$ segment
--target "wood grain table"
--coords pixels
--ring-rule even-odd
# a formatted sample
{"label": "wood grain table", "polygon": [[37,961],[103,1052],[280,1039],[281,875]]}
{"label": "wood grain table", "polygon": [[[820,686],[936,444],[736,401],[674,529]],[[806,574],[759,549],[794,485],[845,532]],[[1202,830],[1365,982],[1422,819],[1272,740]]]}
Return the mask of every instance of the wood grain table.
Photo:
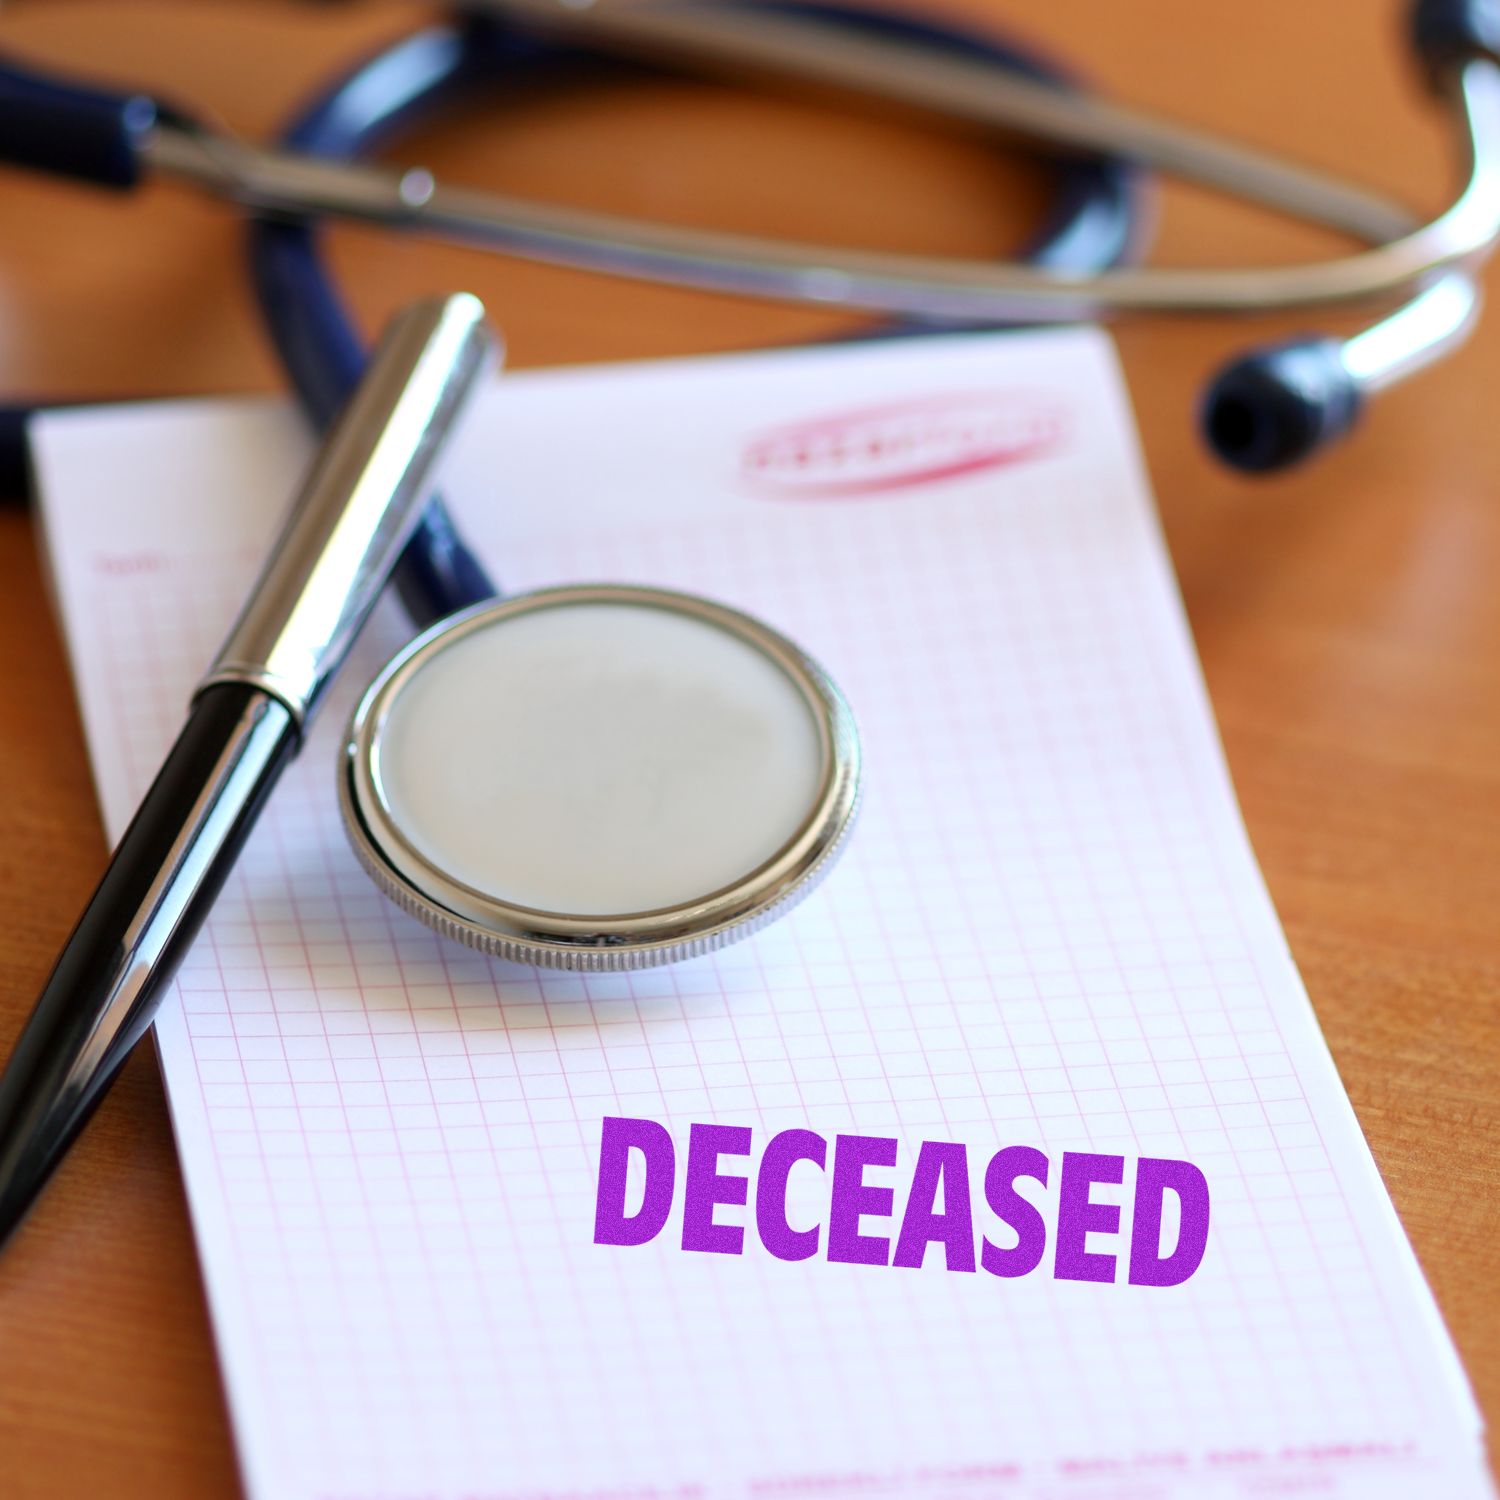
{"label": "wood grain table", "polygon": [[[1500,319],[1492,317],[1456,359],[1381,400],[1356,442],[1292,478],[1253,484],[1216,470],[1193,437],[1190,413],[1206,370],[1262,330],[1207,320],[1121,327],[1119,337],[1166,529],[1252,839],[1343,1078],[1491,1421],[1500,1420],[1500,414]],[[0,1491],[7,1496],[218,1497],[238,1494],[230,1437],[155,1057],[142,1050],[0,1266]],[[665,218],[911,250],[998,253],[1017,243],[1043,198],[1035,173],[983,143],[876,113],[830,113],[801,98],[665,79],[567,97],[531,90],[434,132],[406,154],[455,177]],[[1438,206],[1452,181],[1447,139],[1402,50],[1398,7],[1368,0],[1263,0],[1255,6],[1194,5],[1185,0],[954,0],[955,13],[1023,29],[1115,94],[1384,185],[1419,206]],[[120,199],[7,173],[0,177],[0,378],[5,392],[43,398],[263,391],[278,383],[242,277],[242,234],[231,213],[164,185]],[[26,514],[0,509],[0,1051],[6,1050],[106,857],[69,679]],[[421,19],[419,8],[384,5],[18,3],[0,12],[0,48],[139,82],[257,136],[268,132],[332,66]],[[507,334],[513,366],[731,349],[810,338],[851,325],[845,316],[631,286],[352,229],[330,241],[366,328],[411,295],[466,286],[482,295]],[[1157,252],[1165,261],[1293,259],[1330,248],[1326,237],[1182,189],[1160,194]]]}

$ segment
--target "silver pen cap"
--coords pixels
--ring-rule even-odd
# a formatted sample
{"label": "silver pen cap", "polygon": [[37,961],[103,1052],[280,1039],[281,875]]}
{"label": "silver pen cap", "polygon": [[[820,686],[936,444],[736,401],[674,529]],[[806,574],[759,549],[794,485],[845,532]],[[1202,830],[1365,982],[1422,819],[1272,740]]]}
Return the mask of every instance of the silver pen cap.
{"label": "silver pen cap", "polygon": [[485,370],[497,361],[499,346],[478,299],[466,293],[416,302],[392,319],[350,404],[338,420],[296,499],[244,608],[198,689],[222,682],[247,683],[277,697],[304,726],[368,616],[421,513],[443,443]]}

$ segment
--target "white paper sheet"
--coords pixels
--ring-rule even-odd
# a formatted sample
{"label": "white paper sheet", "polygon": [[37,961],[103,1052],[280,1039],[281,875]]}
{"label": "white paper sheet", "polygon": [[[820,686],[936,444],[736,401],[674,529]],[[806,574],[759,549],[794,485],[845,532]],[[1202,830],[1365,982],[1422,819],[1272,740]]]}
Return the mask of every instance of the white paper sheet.
{"label": "white paper sheet", "polygon": [[[1072,330],[508,376],[487,396],[451,468],[450,504],[507,589],[606,579],[695,589],[761,615],[819,657],[843,686],[861,723],[869,778],[863,817],[841,867],[791,918],[712,959],[627,977],[573,977],[493,963],[439,939],[383,902],[347,852],[334,807],[333,758],[354,693],[404,637],[396,606],[386,604],[261,825],[161,1013],[157,1032],[248,1487],[257,1500],[810,1496],[1489,1496],[1473,1401],[1326,1052],[1242,832],[1149,497],[1113,356],[1102,335]],[[35,444],[58,591],[107,826],[117,836],[179,723],[186,697],[234,613],[310,450],[297,418],[275,403],[205,402],[47,416]],[[1021,1278],[949,1270],[936,1244],[918,1270],[827,1259],[828,1177],[806,1163],[794,1173],[790,1219],[825,1226],[817,1256],[786,1262],[765,1252],[749,1210],[719,1206],[716,1223],[747,1225],[743,1255],[684,1252],[679,1239],[690,1124],[750,1126],[752,1155],[719,1162],[742,1176],[782,1129],[896,1138],[899,1160],[864,1177],[894,1190],[893,1219],[864,1218],[865,1233],[897,1235],[921,1141],[964,1142],[976,1180],[999,1147],[1029,1145],[1048,1156],[1047,1257]],[[1203,1264],[1177,1286],[1068,1280],[1051,1274],[1062,1153],[1189,1160],[1212,1194]],[[640,1247],[593,1243],[603,1117],[655,1119],[676,1139],[678,1178],[667,1228]],[[975,1232],[1006,1242],[975,1180]],[[1130,1176],[1092,1198],[1130,1208]],[[1088,1250],[1126,1254],[1124,1237],[1093,1233]]]}

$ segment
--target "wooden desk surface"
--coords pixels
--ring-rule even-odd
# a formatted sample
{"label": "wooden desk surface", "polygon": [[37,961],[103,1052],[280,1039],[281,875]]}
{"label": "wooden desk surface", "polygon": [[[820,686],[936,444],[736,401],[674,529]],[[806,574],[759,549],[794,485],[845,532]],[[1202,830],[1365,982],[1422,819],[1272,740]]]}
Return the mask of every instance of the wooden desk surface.
{"label": "wooden desk surface", "polygon": [[[1500,1422],[1500,752],[1500,447],[1492,394],[1500,387],[1500,323],[1493,314],[1462,354],[1381,401],[1358,440],[1295,478],[1250,485],[1214,469],[1191,435],[1190,414],[1206,368],[1265,330],[1202,322],[1124,328],[1119,335],[1164,520],[1251,835],[1342,1076],[1491,1421]],[[140,1052],[0,1267],[0,1486],[8,1496],[208,1497],[237,1494],[236,1470],[156,1063]],[[453,176],[671,218],[913,249],[981,253],[1012,245],[1040,198],[1032,173],[968,142],[878,117],[820,115],[806,104],[683,82],[562,99],[542,94],[420,143],[421,159]],[[1200,7],[1185,0],[966,0],[958,12],[1017,25],[1118,95],[1383,184],[1417,205],[1437,205],[1451,180],[1446,136],[1418,92],[1399,40],[1399,7],[1353,0]],[[166,186],[118,200],[6,172],[0,256],[0,376],[6,396],[100,396],[260,390],[278,385],[241,276],[241,234],[231,214]],[[69,681],[26,515],[13,507],[0,518],[0,998],[0,1052],[7,1051],[105,856]],[[214,112],[250,135],[265,134],[330,67],[422,14],[408,6],[15,4],[0,14],[0,47],[130,80]],[[806,338],[847,325],[841,316],[634,287],[346,229],[332,243],[366,327],[418,292],[467,286],[487,299],[518,366],[727,349]],[[1181,190],[1161,196],[1160,255],[1169,260],[1291,258],[1325,248],[1323,237]]]}

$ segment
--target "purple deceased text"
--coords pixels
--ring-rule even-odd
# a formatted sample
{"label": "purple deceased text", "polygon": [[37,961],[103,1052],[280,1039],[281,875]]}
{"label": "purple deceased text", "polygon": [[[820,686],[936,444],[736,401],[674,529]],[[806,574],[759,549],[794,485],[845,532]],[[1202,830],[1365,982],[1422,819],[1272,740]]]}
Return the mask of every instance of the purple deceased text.
{"label": "purple deceased text", "polygon": [[[1184,1283],[1202,1263],[1209,1232],[1210,1196],[1204,1173],[1187,1161],[1145,1157],[1134,1160],[1129,1234],[1121,1233],[1122,1201],[1102,1201],[1126,1181],[1127,1157],[1065,1151],[1056,1170],[1044,1152],[1026,1145],[1004,1146],[972,1170],[964,1143],[923,1141],[915,1156],[901,1213],[896,1215],[896,1188],[881,1180],[899,1162],[896,1138],[838,1134],[831,1142],[810,1129],[787,1129],[769,1138],[755,1163],[751,1128],[718,1124],[691,1124],[685,1169],[679,1174],[673,1136],[655,1120],[606,1116],[601,1137],[594,1238],[600,1245],[641,1246],[664,1230],[680,1191],[682,1250],[741,1256],[751,1229],[769,1255],[788,1262],[822,1257],[833,1262],[919,1269],[933,1246],[948,1270],[1011,1278],[1030,1274],[1050,1258],[1051,1275],[1060,1280],[1113,1283],[1165,1287]],[[818,1222],[792,1224],[788,1201],[793,1172],[821,1174],[827,1188]],[[633,1164],[640,1198],[629,1192]]]}

